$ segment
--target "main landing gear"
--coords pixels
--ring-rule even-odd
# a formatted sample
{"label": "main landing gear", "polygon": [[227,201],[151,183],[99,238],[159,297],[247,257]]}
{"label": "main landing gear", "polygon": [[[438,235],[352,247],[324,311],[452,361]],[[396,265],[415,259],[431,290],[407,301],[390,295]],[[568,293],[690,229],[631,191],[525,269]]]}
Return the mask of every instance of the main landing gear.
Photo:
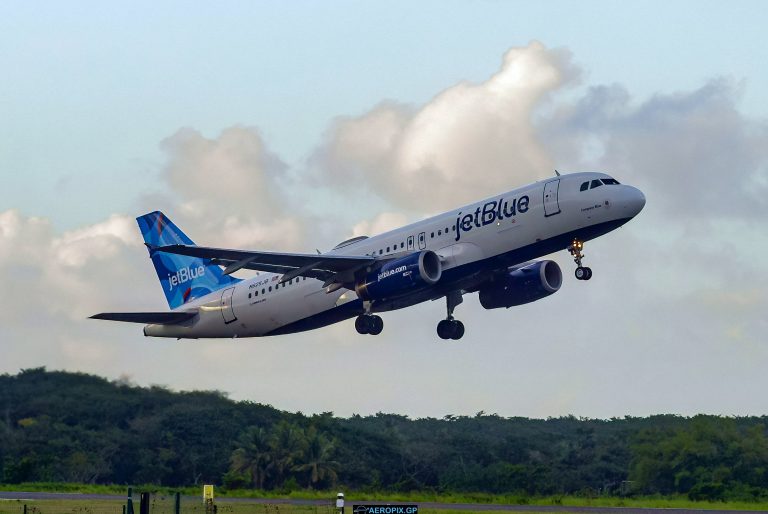
{"label": "main landing gear", "polygon": [[440,338],[445,340],[450,339],[457,340],[461,339],[465,332],[465,328],[462,322],[453,318],[453,311],[463,300],[462,295],[460,291],[455,291],[446,295],[447,307],[447,318],[439,322],[437,326],[437,333]]}
{"label": "main landing gear", "polygon": [[582,266],[582,260],[584,256],[581,250],[583,249],[584,243],[578,239],[574,239],[572,243],[568,248],[568,250],[574,258],[574,261],[577,265],[575,272],[576,279],[581,280],[589,280],[592,276],[592,272],[591,268]]}
{"label": "main landing gear", "polygon": [[364,314],[357,317],[355,321],[355,328],[359,334],[364,334],[377,335],[381,333],[383,329],[383,321],[381,317],[377,315],[368,314]]}

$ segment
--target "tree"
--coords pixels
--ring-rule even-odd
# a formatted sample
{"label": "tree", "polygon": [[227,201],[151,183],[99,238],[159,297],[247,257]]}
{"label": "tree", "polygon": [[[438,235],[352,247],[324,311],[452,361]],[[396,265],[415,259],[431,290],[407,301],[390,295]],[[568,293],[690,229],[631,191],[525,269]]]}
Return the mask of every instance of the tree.
{"label": "tree", "polygon": [[307,474],[308,481],[307,485],[311,489],[316,486],[321,482],[328,479],[331,486],[335,485],[339,463],[332,458],[335,451],[335,442],[327,438],[324,434],[319,432],[313,425],[306,431],[305,438],[305,450],[301,458],[302,463],[295,466],[294,470]]}
{"label": "tree", "polygon": [[296,463],[297,459],[300,458],[304,450],[306,443],[303,432],[299,426],[284,420],[275,426],[270,440],[271,454],[270,470],[274,471],[274,479],[277,486],[282,486]]}
{"label": "tree", "polygon": [[238,446],[233,452],[231,456],[231,470],[237,473],[246,473],[249,477],[252,484],[256,489],[263,489],[267,475],[268,470],[272,460],[272,447],[270,443],[270,436],[264,428],[255,426],[251,426],[242,434],[238,440]]}

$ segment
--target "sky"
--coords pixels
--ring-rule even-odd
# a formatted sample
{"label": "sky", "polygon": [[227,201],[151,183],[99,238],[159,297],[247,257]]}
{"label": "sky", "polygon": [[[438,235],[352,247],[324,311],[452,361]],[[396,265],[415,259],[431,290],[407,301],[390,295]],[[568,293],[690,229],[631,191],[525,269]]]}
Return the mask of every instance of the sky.
{"label": "sky", "polygon": [[[2,2],[0,14],[0,373],[42,366],[183,389],[217,389],[233,397],[309,413],[331,411],[339,415],[393,412],[416,417],[485,413],[538,417],[568,415],[604,418],[662,413],[767,414],[768,269],[763,260],[768,244],[768,69],[767,12],[761,2],[680,2],[300,2],[76,2]],[[593,280],[576,282],[567,252],[552,255],[567,275],[562,290],[547,299],[517,308],[485,311],[473,294],[455,311],[468,330],[460,343],[438,340],[434,325],[445,315],[442,301],[384,314],[385,330],[379,337],[359,336],[350,321],[308,333],[260,339],[181,341],[143,338],[140,326],[87,320],[101,311],[163,310],[167,307],[133,219],[146,212],[161,209],[199,244],[274,251],[325,251],[349,236],[375,233],[552,175],[555,168],[563,172],[601,170],[646,192],[646,209],[630,224],[584,246]]]}

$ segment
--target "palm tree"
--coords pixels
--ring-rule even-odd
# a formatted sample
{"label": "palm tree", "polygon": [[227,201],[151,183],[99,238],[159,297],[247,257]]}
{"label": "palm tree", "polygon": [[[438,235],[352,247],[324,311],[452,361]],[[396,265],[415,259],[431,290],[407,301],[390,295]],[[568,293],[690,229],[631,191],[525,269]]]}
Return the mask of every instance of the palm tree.
{"label": "palm tree", "polygon": [[234,450],[230,458],[232,470],[239,473],[247,473],[249,476],[254,487],[258,489],[263,489],[268,469],[271,459],[271,452],[270,439],[266,430],[261,427],[251,426],[240,437],[238,441],[238,448]]}
{"label": "palm tree", "polygon": [[305,433],[306,445],[302,460],[303,463],[294,467],[294,471],[308,473],[308,487],[311,489],[321,481],[327,478],[331,480],[331,485],[335,485],[339,463],[331,459],[335,450],[335,443],[327,438],[324,434],[318,432],[313,425]]}
{"label": "palm tree", "polygon": [[292,470],[297,459],[303,454],[305,446],[305,440],[303,431],[301,428],[286,421],[282,421],[274,427],[270,440],[271,454],[271,458],[270,469],[274,469],[275,473],[275,479],[278,485],[282,485],[288,472]]}

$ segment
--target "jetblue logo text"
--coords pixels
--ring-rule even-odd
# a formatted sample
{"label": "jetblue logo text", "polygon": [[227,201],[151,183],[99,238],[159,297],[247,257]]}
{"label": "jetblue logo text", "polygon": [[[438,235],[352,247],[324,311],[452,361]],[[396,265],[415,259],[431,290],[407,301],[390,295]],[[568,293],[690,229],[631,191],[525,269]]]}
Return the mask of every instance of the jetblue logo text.
{"label": "jetblue logo text", "polygon": [[378,274],[377,279],[379,281],[390,276],[403,272],[407,270],[407,266],[401,266],[391,270],[384,271]]}
{"label": "jetblue logo text", "polygon": [[201,265],[195,268],[181,268],[174,275],[169,274],[168,277],[169,291],[172,291],[176,287],[193,279],[202,277],[205,272],[205,267]]}
{"label": "jetblue logo text", "polygon": [[353,505],[353,514],[418,514],[418,505]]}
{"label": "jetblue logo text", "polygon": [[478,206],[474,213],[469,213],[462,215],[461,211],[456,219],[455,230],[456,233],[455,240],[459,242],[462,231],[467,232],[475,228],[491,224],[498,220],[513,217],[518,214],[523,214],[529,210],[529,197],[525,195],[518,199],[506,200],[502,199],[489,201],[481,207]]}

